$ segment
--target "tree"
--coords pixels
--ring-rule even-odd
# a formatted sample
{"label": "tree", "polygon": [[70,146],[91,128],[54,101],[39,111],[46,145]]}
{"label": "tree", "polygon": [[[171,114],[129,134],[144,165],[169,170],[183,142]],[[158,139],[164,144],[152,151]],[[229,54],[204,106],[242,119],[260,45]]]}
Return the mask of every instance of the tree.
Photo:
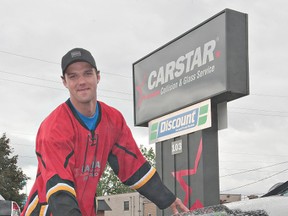
{"label": "tree", "polygon": [[[102,175],[98,184],[97,193],[98,196],[100,196],[118,194],[133,192],[135,191],[131,189],[127,186],[122,183],[121,182],[115,174],[109,164],[107,164],[105,170]],[[153,166],[155,166],[155,154],[152,148],[148,149],[144,146],[140,146],[140,149],[142,153],[149,163]]]}
{"label": "tree", "polygon": [[7,138],[5,132],[0,139],[0,194],[7,200],[11,200],[16,201],[22,208],[24,202],[26,198],[26,194],[20,194],[20,190],[22,190],[25,185],[27,180],[29,179],[17,165],[18,155],[11,156],[12,152],[13,154],[13,149],[11,149],[9,144],[10,140]]}

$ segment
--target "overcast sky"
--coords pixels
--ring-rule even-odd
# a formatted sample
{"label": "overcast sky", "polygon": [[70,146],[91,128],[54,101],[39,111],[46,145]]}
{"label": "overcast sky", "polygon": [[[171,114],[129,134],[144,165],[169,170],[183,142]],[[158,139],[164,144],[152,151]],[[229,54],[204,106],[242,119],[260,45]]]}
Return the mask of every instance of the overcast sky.
{"label": "overcast sky", "polygon": [[19,155],[18,164],[31,179],[28,183],[28,193],[36,175],[36,159],[34,151],[36,133],[41,122],[53,109],[69,97],[67,90],[63,87],[60,77],[61,73],[60,62],[63,55],[69,50],[75,47],[82,47],[91,51],[101,72],[101,81],[99,85],[99,100],[117,108],[123,113],[138,143],[148,145],[148,128],[133,127],[132,64],[141,58],[221,11],[228,8],[248,14],[249,36],[249,49],[250,95],[228,103],[228,129],[219,131],[220,190],[222,193],[263,194],[276,183],[288,180],[288,140],[287,136],[288,126],[288,85],[287,56],[288,44],[287,40],[288,2],[283,0],[178,0],[82,0],[46,0],[1,0],[0,7],[0,91],[1,95],[0,118],[0,134],[5,133],[10,140],[15,154]]}

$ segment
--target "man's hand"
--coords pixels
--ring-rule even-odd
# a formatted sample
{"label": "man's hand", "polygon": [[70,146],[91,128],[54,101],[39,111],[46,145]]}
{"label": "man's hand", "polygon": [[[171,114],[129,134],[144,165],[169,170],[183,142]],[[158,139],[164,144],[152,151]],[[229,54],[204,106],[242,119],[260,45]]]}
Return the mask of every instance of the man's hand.
{"label": "man's hand", "polygon": [[179,208],[180,212],[189,212],[189,210],[182,202],[179,198],[175,198],[177,199],[170,205],[170,207],[172,211],[173,215],[176,214],[180,213],[179,212],[178,210]]}

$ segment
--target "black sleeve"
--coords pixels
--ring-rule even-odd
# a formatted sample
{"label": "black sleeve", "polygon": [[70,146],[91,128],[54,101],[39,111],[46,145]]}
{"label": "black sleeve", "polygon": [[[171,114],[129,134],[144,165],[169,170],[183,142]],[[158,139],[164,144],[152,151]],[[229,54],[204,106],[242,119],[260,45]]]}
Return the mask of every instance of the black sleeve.
{"label": "black sleeve", "polygon": [[176,197],[163,183],[160,178],[159,174],[156,172],[148,182],[140,188],[136,190],[144,196],[157,205],[160,209],[164,209],[169,207],[176,199]]}
{"label": "black sleeve", "polygon": [[75,195],[74,186],[73,182],[66,180],[61,179],[57,174],[47,181],[47,192],[49,208],[53,216],[64,216],[69,215],[76,216],[80,216],[82,215]]}
{"label": "black sleeve", "polygon": [[59,191],[51,196],[48,202],[50,211],[52,212],[53,216],[76,216],[80,216],[82,215],[78,206],[78,204],[75,197],[72,196],[68,193],[64,191]]}

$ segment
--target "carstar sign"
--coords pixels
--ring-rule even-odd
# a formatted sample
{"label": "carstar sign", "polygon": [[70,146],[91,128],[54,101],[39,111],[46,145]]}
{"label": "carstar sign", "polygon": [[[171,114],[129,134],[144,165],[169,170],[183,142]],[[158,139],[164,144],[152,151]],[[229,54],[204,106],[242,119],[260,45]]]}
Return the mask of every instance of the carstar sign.
{"label": "carstar sign", "polygon": [[[143,58],[133,64],[134,100],[134,124],[138,126],[146,126],[149,122],[149,139],[150,143],[156,142],[156,168],[165,185],[179,197],[190,210],[207,206],[219,204],[219,170],[218,147],[218,129],[222,128],[222,117],[226,115],[225,107],[227,102],[249,94],[248,71],[248,15],[228,9],[221,12]],[[171,215],[170,209],[160,212],[156,215]]]}
{"label": "carstar sign", "polygon": [[225,10],[197,26],[170,42],[144,57],[133,64],[134,113],[134,124],[138,126],[147,126],[148,122],[154,119],[202,101],[211,98],[220,102],[233,100],[249,94],[248,73],[248,39],[247,22],[246,18],[234,11],[229,10]]}
{"label": "carstar sign", "polygon": [[148,79],[148,89],[151,90],[161,85],[161,86],[182,76],[184,72],[188,74],[194,71],[194,68],[199,68],[214,60],[214,56],[213,52],[214,52],[216,45],[216,40],[212,40],[204,44],[203,50],[201,46],[181,56],[175,61],[168,62],[165,66],[160,66],[159,70],[155,70],[150,73]]}

